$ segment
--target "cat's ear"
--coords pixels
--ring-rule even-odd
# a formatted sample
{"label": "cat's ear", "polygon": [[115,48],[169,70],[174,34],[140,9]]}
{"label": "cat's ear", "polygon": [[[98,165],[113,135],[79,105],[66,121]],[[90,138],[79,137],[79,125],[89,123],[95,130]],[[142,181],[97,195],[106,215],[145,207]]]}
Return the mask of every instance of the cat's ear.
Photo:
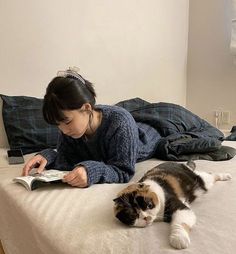
{"label": "cat's ear", "polygon": [[117,204],[121,204],[124,203],[123,199],[120,197],[118,197],[112,200]]}
{"label": "cat's ear", "polygon": [[118,197],[112,200],[116,203],[119,202],[119,197]]}
{"label": "cat's ear", "polygon": [[114,204],[125,206],[130,206],[129,202],[130,202],[129,198],[132,198],[132,200],[135,198],[130,195],[123,194],[123,195],[116,197],[118,198],[116,198],[112,200],[116,203]]}
{"label": "cat's ear", "polygon": [[151,186],[146,184],[146,183],[141,182],[137,184],[139,185],[138,186],[141,188],[148,186],[147,187]]}
{"label": "cat's ear", "polygon": [[139,184],[138,182],[138,188],[143,191],[147,191],[149,188],[151,186],[144,183],[140,182]]}
{"label": "cat's ear", "polygon": [[141,182],[141,183],[138,184],[139,189],[140,188],[142,188],[146,185],[145,184]]}

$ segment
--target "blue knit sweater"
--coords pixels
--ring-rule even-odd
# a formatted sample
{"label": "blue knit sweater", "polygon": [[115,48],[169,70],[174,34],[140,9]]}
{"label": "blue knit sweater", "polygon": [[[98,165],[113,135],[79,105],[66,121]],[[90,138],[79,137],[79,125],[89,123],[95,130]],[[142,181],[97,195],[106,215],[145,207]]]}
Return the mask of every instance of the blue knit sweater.
{"label": "blue knit sweater", "polygon": [[45,149],[39,153],[47,159],[47,168],[52,168],[69,171],[79,165],[83,165],[87,172],[89,186],[96,183],[119,183],[128,182],[134,174],[135,166],[136,162],[150,158],[154,156],[156,146],[160,137],[159,133],[152,127],[143,123],[135,122],[135,121],[129,112],[122,108],[115,106],[111,106],[97,105],[96,108],[102,111],[102,121],[96,132],[91,138],[87,140],[84,138],[74,139],[68,136],[61,134],[58,144],[57,151],[50,149]]}

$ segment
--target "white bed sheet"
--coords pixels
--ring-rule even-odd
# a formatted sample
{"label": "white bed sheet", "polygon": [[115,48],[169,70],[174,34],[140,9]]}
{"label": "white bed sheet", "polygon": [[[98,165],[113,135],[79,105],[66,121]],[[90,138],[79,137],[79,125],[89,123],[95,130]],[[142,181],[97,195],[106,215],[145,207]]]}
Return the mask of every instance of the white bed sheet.
{"label": "white bed sheet", "polygon": [[[128,184],[106,184],[94,185],[85,189],[75,188],[62,184],[46,187],[29,192],[22,186],[12,182],[12,178],[20,174],[22,166],[5,166],[3,156],[4,151],[2,148],[0,167],[0,238],[3,242],[6,254],[55,254],[78,254],[88,254],[92,253],[101,254],[111,253],[116,254],[142,254],[163,253],[167,254],[177,252],[169,244],[169,224],[158,222],[147,228],[133,228],[123,225],[117,221],[113,214],[113,197]],[[236,249],[236,183],[236,157],[228,161],[216,162],[200,160],[196,161],[198,170],[214,172],[230,172],[234,178],[228,182],[218,182],[211,191],[193,203],[192,207],[197,215],[197,222],[191,233],[191,244],[189,248],[181,251],[181,253],[228,254],[234,253]],[[153,159],[136,164],[136,173],[132,181],[138,180],[145,172],[161,162]],[[223,144],[236,147],[236,142],[227,141]]]}

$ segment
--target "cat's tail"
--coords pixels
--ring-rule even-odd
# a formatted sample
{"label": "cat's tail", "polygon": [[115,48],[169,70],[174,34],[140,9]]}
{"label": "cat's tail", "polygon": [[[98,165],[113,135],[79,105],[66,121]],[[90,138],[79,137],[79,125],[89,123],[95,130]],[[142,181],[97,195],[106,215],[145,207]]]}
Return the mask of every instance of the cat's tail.
{"label": "cat's tail", "polygon": [[196,165],[194,161],[195,160],[193,160],[190,158],[187,163],[186,165],[190,170],[194,171],[196,167]]}

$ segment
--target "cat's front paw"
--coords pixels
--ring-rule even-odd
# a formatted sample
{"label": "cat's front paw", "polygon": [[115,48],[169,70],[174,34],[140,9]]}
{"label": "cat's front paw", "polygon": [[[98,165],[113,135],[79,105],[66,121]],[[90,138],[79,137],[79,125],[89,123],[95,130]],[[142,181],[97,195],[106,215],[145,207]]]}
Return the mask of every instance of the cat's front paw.
{"label": "cat's front paw", "polygon": [[178,224],[174,224],[176,225],[172,225],[171,233],[170,238],[170,242],[171,246],[177,249],[182,249],[187,248],[190,244],[190,238],[188,232],[184,229],[182,225]]}

